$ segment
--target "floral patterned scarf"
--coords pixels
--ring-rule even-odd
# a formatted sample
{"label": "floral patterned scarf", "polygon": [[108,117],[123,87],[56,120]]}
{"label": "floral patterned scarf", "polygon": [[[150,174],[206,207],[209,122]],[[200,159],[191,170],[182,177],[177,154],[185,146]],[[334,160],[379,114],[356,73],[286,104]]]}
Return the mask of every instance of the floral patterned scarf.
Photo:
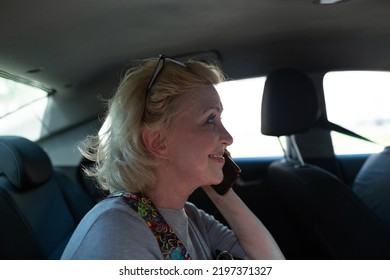
{"label": "floral patterned scarf", "polygon": [[138,213],[139,216],[144,219],[146,223],[154,235],[159,245],[164,258],[167,260],[192,260],[184,245],[167,223],[151,200],[143,193],[134,193],[119,191],[111,194],[109,197],[122,197],[131,208]]}

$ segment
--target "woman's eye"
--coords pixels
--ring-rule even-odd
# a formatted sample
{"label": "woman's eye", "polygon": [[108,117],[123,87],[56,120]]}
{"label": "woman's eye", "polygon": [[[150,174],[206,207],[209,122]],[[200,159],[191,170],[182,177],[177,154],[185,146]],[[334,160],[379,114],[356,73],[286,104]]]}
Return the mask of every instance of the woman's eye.
{"label": "woman's eye", "polygon": [[210,115],[207,119],[206,124],[211,125],[215,126],[214,125],[216,124],[215,120],[216,116],[214,115]]}

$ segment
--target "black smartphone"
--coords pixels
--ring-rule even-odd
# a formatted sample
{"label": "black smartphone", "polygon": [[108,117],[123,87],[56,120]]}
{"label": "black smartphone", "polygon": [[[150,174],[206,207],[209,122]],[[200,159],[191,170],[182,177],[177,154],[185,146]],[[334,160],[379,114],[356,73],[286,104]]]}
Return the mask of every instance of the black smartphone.
{"label": "black smartphone", "polygon": [[227,192],[234,184],[238,179],[240,177],[241,171],[240,167],[239,167],[227,153],[224,153],[225,163],[223,167],[223,171],[224,177],[221,183],[217,185],[211,185],[218,194],[223,195],[227,193]]}

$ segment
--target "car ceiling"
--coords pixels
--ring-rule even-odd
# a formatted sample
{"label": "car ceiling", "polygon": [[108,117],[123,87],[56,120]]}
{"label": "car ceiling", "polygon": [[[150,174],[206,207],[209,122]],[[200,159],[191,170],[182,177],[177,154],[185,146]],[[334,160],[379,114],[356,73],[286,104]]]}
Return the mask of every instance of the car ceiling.
{"label": "car ceiling", "polygon": [[128,63],[133,60],[157,55],[161,53],[174,56],[184,54],[215,50],[222,61],[222,67],[230,78],[237,78],[265,74],[274,68],[286,66],[300,68],[306,71],[326,71],[332,69],[390,69],[390,0],[353,0],[335,5],[314,5],[312,0],[207,0],[188,1],[182,0],[145,0],[141,1],[129,0],[42,0],[38,1],[2,0],[0,16],[0,70],[8,72],[42,82],[54,88],[60,94],[69,94],[79,92],[94,83],[102,82],[109,77],[117,77]]}

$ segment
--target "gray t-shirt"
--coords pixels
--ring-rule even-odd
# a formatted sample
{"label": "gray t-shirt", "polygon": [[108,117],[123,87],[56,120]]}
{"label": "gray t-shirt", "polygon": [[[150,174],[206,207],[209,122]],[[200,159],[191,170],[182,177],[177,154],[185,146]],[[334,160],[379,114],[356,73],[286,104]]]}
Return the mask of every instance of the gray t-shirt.
{"label": "gray t-shirt", "polygon": [[[75,231],[63,253],[62,259],[86,259],[90,260],[101,259],[155,259],[162,260],[163,258],[160,248],[154,235],[145,222],[122,198],[118,197],[106,199],[97,204],[82,220]],[[234,233],[228,228],[206,213],[190,203],[186,203],[184,209],[177,210],[158,208],[161,214],[182,242],[193,259],[212,259],[215,251],[228,251],[238,258],[243,258],[245,255]]]}

